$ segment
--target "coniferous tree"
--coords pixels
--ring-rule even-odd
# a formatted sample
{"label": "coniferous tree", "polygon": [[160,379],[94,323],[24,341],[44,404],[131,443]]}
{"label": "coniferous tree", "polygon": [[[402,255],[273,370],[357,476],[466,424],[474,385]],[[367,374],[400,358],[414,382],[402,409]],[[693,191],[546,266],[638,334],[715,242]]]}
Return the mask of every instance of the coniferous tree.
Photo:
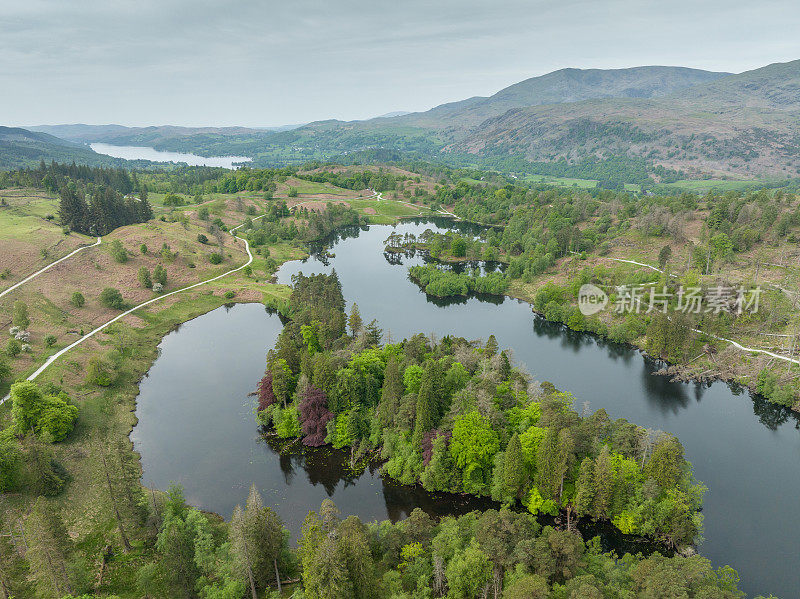
{"label": "coniferous tree", "polygon": [[293,390],[295,381],[292,372],[285,359],[278,359],[274,365],[272,371],[272,385],[273,391],[277,399],[281,402],[284,409]]}
{"label": "coniferous tree", "polygon": [[492,357],[497,353],[498,348],[498,344],[495,337],[492,333],[487,340],[484,351],[487,356]]}
{"label": "coniferous tree", "polygon": [[518,434],[514,433],[506,449],[503,460],[503,469],[502,473],[503,481],[503,489],[505,497],[516,499],[520,498],[527,475],[522,454],[522,449]]}
{"label": "coniferous tree", "polygon": [[26,555],[34,576],[41,587],[49,590],[52,595],[61,596],[73,592],[73,587],[68,574],[68,562],[72,549],[72,544],[59,512],[40,497],[35,502],[25,525],[28,548]]}
{"label": "coniferous tree", "polygon": [[610,450],[607,445],[603,445],[594,465],[594,490],[593,515],[596,519],[608,517],[611,506],[614,482],[614,474]]}
{"label": "coniferous tree", "polygon": [[511,374],[511,365],[506,351],[502,351],[500,355],[500,361],[499,376],[502,381],[508,380]]}
{"label": "coniferous tree", "polygon": [[255,486],[252,484],[245,508],[237,506],[231,519],[230,536],[233,553],[247,578],[254,599],[258,599],[257,589],[265,589],[274,579],[280,594],[281,585],[279,567],[279,561],[286,542],[283,525],[274,511],[263,505],[263,501]]}
{"label": "coniferous tree", "polygon": [[432,360],[426,364],[425,369],[417,396],[415,416],[415,423],[412,438],[412,442],[415,448],[421,448],[423,437],[424,434],[434,428],[438,419],[437,392],[440,386],[438,379],[439,374],[436,362]]}
{"label": "coniferous tree", "polygon": [[12,540],[11,533],[6,530],[1,516],[0,518],[0,599],[12,599],[15,595],[15,591],[20,591],[23,589],[18,589],[17,581],[12,577],[20,566],[21,558]]}
{"label": "coniferous tree", "polygon": [[373,319],[365,328],[365,344],[369,347],[373,347],[379,345],[383,336],[383,330],[378,325],[377,320]]}
{"label": "coniferous tree", "polygon": [[378,408],[378,419],[381,426],[388,427],[392,425],[395,415],[398,411],[400,402],[404,389],[404,385],[400,374],[399,363],[395,356],[391,356],[388,361],[385,369],[381,397]]}
{"label": "coniferous tree", "polygon": [[195,533],[190,520],[190,510],[185,503],[182,488],[175,486],[171,486],[168,491],[168,497],[164,507],[163,519],[156,543],[156,549],[159,553],[162,570],[171,584],[188,596],[192,594],[199,574],[198,568],[195,562]]}
{"label": "coniferous tree", "polygon": [[578,478],[576,483],[575,506],[576,514],[581,517],[588,515],[591,511],[594,499],[594,462],[591,457],[586,457],[581,463]]}
{"label": "coniferous tree", "polygon": [[564,482],[565,478],[575,459],[574,451],[575,445],[574,439],[569,429],[562,429],[558,435],[558,444],[556,460],[556,475],[558,479],[558,497],[560,502],[563,495]]}
{"label": "coniferous tree", "polygon": [[363,323],[358,306],[355,302],[351,309],[350,315],[348,319],[348,323],[350,327],[352,336],[355,337],[360,333],[363,326]]}
{"label": "coniferous tree", "polygon": [[558,434],[553,427],[548,427],[544,437],[540,443],[537,451],[536,472],[536,485],[542,497],[546,499],[552,499],[556,496],[559,481],[557,473],[558,461]]}

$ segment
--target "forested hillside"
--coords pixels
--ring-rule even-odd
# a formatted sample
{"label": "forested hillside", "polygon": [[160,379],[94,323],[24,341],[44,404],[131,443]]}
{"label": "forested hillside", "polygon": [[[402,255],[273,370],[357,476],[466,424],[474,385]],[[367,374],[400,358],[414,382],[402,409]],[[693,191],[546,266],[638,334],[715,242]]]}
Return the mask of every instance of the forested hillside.
{"label": "forested hillside", "polygon": [[73,162],[89,165],[119,165],[125,162],[121,160],[98,154],[86,147],[45,133],[29,131],[25,129],[0,126],[0,170],[31,166],[42,160],[46,161]]}

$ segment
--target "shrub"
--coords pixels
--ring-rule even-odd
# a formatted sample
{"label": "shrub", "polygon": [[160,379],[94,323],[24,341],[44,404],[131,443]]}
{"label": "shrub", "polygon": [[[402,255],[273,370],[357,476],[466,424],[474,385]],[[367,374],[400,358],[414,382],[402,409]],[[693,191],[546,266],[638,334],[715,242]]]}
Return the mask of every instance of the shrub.
{"label": "shrub", "polygon": [[77,308],[82,308],[85,303],[85,297],[79,292],[77,291],[72,294],[70,301],[71,305]]}
{"label": "shrub", "polygon": [[55,335],[50,334],[45,337],[45,345],[48,347],[52,347],[57,341],[57,337],[56,339]]}
{"label": "shrub", "polygon": [[298,196],[298,191],[296,187],[290,187],[287,194],[289,198],[293,198]]}
{"label": "shrub", "polygon": [[199,208],[198,213],[198,218],[201,220],[208,220],[209,218],[209,211],[207,207],[204,206]]}
{"label": "shrub", "polygon": [[140,250],[141,254],[146,255],[148,252],[148,248],[146,244],[142,243],[140,246]]}
{"label": "shrub", "polygon": [[180,196],[174,193],[168,193],[165,197],[163,201],[164,206],[183,206],[185,203],[184,199]]}
{"label": "shrub", "polygon": [[115,288],[107,287],[100,293],[100,300],[103,305],[109,308],[121,310],[126,306],[119,290]]}
{"label": "shrub", "polygon": [[234,291],[230,290],[228,292],[227,290],[224,294],[225,299],[233,299],[235,296],[236,295]]}
{"label": "shrub", "polygon": [[221,254],[217,253],[211,253],[208,258],[209,262],[212,264],[219,264],[223,261],[223,257]]}
{"label": "shrub", "polygon": [[168,262],[172,262],[176,255],[171,251],[171,247],[168,244],[164,243],[162,244],[161,255],[162,259]]}
{"label": "shrub", "polygon": [[142,266],[138,272],[138,280],[142,287],[150,289],[153,285],[150,273],[146,266]]}
{"label": "shrub", "polygon": [[167,272],[165,268],[159,263],[154,269],[153,274],[153,280],[165,287],[167,283]]}
{"label": "shrub", "polygon": [[14,325],[19,327],[22,329],[26,329],[30,324],[30,320],[28,314],[28,310],[27,306],[23,301],[18,300],[13,303],[13,313],[12,320]]}
{"label": "shrub", "polygon": [[204,234],[201,233],[197,235],[197,241],[202,244],[207,244],[208,242],[208,237]]}
{"label": "shrub", "polygon": [[90,360],[87,369],[86,381],[89,383],[104,387],[110,386],[112,382],[112,367],[105,361],[97,356],[93,356]]}
{"label": "shrub", "polygon": [[6,354],[10,357],[14,358],[18,356],[22,350],[20,342],[15,339],[9,339],[6,345]]}
{"label": "shrub", "polygon": [[127,262],[128,258],[128,253],[119,240],[117,239],[112,241],[110,248],[111,254],[115,261],[119,263],[123,263]]}

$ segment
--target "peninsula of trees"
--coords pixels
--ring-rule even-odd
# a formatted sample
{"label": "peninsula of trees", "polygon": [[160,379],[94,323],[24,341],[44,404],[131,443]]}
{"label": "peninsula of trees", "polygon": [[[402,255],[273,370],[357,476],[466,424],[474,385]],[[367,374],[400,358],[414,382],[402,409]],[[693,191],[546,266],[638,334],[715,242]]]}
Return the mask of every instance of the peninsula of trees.
{"label": "peninsula of trees", "polygon": [[575,399],[547,383],[534,384],[528,375],[513,367],[507,352],[500,351],[493,336],[484,344],[447,336],[437,342],[420,334],[399,343],[380,344],[382,333],[374,321],[364,326],[356,306],[347,320],[339,280],[333,275],[296,276],[288,310],[291,318],[268,355],[268,370],[259,385],[259,422],[284,438],[301,437],[306,445],[317,446],[328,443],[337,448],[349,448],[354,465],[360,457],[385,459],[385,473],[405,484],[421,483],[427,490],[483,495],[509,506],[525,506],[531,514],[564,514],[570,527],[575,516],[611,521],[621,532],[649,537],[677,549],[692,544],[701,530],[700,506],[704,488],[695,482],[678,440],[666,434],[656,434],[623,420],[611,421],[604,410],[580,415],[571,408]]}

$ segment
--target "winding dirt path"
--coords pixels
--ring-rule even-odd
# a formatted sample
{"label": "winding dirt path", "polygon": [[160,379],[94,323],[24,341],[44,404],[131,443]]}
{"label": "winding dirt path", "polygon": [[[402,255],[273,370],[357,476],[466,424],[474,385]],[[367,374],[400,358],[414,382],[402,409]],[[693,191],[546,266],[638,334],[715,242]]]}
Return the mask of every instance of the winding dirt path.
{"label": "winding dirt path", "polygon": [[83,250],[101,245],[102,238],[97,236],[97,241],[93,244],[87,246],[83,246],[75,250],[32,274],[0,293],[0,298],[27,282],[33,279],[47,270]]}
{"label": "winding dirt path", "polygon": [[[69,345],[63,348],[51,356],[25,380],[32,381],[38,377],[42,372],[60,357],[115,322],[139,309],[171,296],[200,286],[220,279],[228,275],[241,270],[253,262],[253,256],[250,250],[248,241],[235,235],[235,231],[244,225],[239,225],[230,230],[231,235],[236,239],[240,239],[244,242],[248,260],[238,267],[209,279],[160,295],[139,304],[119,314],[112,319],[99,326]],[[10,398],[10,393],[0,400],[0,405]],[[261,215],[252,220],[257,220],[265,215]]]}

